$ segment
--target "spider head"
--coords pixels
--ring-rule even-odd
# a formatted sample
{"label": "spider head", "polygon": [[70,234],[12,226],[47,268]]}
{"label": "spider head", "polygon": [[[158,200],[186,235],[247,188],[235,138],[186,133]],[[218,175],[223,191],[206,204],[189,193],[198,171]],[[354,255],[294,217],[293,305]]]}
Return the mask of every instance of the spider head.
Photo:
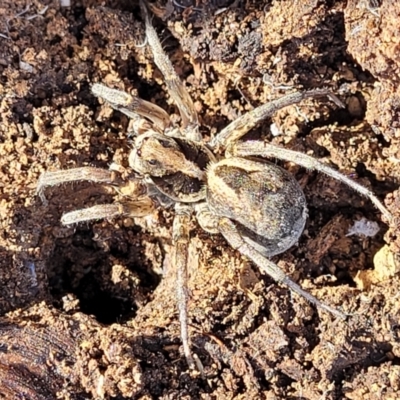
{"label": "spider head", "polygon": [[194,202],[203,199],[205,195],[203,189],[206,172],[206,167],[209,162],[214,159],[212,153],[201,144],[177,137],[168,136],[160,134],[154,131],[149,131],[144,134],[137,136],[134,143],[134,147],[129,158],[129,163],[132,169],[141,174],[150,178],[155,186],[164,194],[175,201],[188,202]]}
{"label": "spider head", "polygon": [[176,139],[168,136],[162,135],[153,131],[150,131],[137,137],[134,144],[134,148],[129,159],[130,166],[136,171],[145,175],[149,175],[153,177],[161,177],[181,172],[191,178],[203,180],[205,173],[201,170],[197,164],[187,158]]}

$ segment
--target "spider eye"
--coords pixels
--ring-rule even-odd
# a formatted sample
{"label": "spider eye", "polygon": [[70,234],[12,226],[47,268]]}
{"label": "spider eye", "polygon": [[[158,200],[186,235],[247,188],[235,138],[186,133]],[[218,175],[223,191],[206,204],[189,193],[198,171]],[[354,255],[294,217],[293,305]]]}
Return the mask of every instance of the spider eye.
{"label": "spider eye", "polygon": [[159,143],[165,148],[169,148],[172,147],[171,143],[168,141],[167,140],[159,139]]}
{"label": "spider eye", "polygon": [[153,166],[157,164],[157,160],[153,159],[151,159],[147,161],[149,165],[152,165]]}

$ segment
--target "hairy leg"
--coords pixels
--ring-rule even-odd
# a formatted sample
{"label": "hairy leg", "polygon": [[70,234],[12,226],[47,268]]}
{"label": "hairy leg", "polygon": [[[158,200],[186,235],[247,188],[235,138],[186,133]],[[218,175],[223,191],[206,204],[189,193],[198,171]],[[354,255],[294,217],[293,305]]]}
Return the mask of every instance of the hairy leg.
{"label": "hairy leg", "polygon": [[291,162],[309,169],[318,171],[330,176],[335,179],[347,185],[367,198],[376,206],[389,222],[393,219],[391,214],[382,203],[373,193],[373,192],[349,178],[341,173],[310,156],[305,154],[273,145],[267,142],[255,141],[247,141],[245,142],[235,143],[229,150],[229,154],[241,157],[257,156],[268,157],[273,157],[282,160]]}
{"label": "hairy leg", "polygon": [[303,100],[308,98],[327,97],[337,105],[340,107],[344,107],[343,103],[327,89],[317,89],[309,91],[292,93],[258,107],[243,115],[231,123],[215,136],[209,145],[213,148],[225,149],[229,144],[238,140],[258,124],[267,118],[270,117],[279,110],[287,106],[296,104]]}
{"label": "hairy leg", "polygon": [[[132,199],[132,201],[124,201],[111,204],[102,204],[87,208],[77,210],[64,214],[61,219],[61,222],[66,225],[93,220],[111,218],[123,215],[138,217],[149,215],[154,210],[155,206],[154,202],[150,197],[145,194],[145,188],[140,180],[133,180],[121,186],[115,186],[115,188],[123,197]],[[44,173],[40,176],[37,188],[37,192],[44,204],[47,203],[44,193],[45,188],[62,184],[83,181],[87,181],[99,184],[116,185],[116,175],[114,171],[92,167],[81,167],[70,169]]]}
{"label": "hairy leg", "polygon": [[185,129],[187,138],[196,141],[201,141],[201,136],[198,130],[198,117],[192,100],[185,86],[177,74],[171,62],[163,50],[154,27],[152,26],[149,14],[143,0],[141,0],[140,3],[142,14],[145,20],[146,38],[153,54],[154,60],[155,63],[163,75],[169,93],[175,102],[180,112],[184,129]]}
{"label": "hairy leg", "polygon": [[144,117],[148,119],[162,132],[170,125],[170,119],[166,111],[154,104],[119,90],[110,88],[102,84],[96,83],[92,85],[91,90],[94,95],[103,99],[113,108],[123,113],[136,122],[140,122]]}
{"label": "hairy leg", "polygon": [[236,227],[234,222],[225,217],[218,217],[210,211],[206,203],[201,203],[195,206],[196,212],[196,216],[200,224],[205,231],[212,233],[221,233],[232,247],[248,258],[258,266],[262,272],[267,274],[273,278],[277,282],[282,283],[289,287],[292,291],[298,294],[316,306],[340,318],[345,319],[347,315],[336,309],[323,303],[303,289],[293,281],[274,263],[265,257],[250,245],[244,241]]}
{"label": "hairy leg", "polygon": [[149,215],[155,208],[154,202],[149,197],[145,196],[141,198],[131,202],[104,204],[97,205],[87,208],[77,210],[66,213],[60,218],[63,225],[69,225],[93,220],[110,219],[121,216],[142,217]]}
{"label": "hairy leg", "polygon": [[75,168],[64,170],[42,173],[39,179],[36,191],[43,203],[47,203],[46,199],[43,192],[45,188],[62,184],[83,181],[88,181],[96,183],[113,184],[115,180],[115,173],[112,171],[104,169],[92,167],[81,167],[79,168]]}
{"label": "hairy leg", "polygon": [[219,218],[218,225],[219,230],[231,246],[250,259],[259,267],[261,271],[271,276],[274,280],[287,286],[294,292],[303,297],[315,306],[343,319],[347,319],[347,315],[336,309],[323,303],[303,289],[293,281],[274,263],[266,258],[244,241],[240,234],[237,230],[234,223],[227,218]]}
{"label": "hairy leg", "polygon": [[175,207],[176,214],[173,223],[173,231],[172,233],[174,245],[174,255],[173,260],[177,273],[176,287],[177,289],[177,303],[179,314],[181,337],[184,352],[189,368],[194,369],[195,367],[194,360],[190,349],[188,327],[188,283],[187,272],[188,256],[189,234],[188,227],[192,208],[181,203],[177,203]]}

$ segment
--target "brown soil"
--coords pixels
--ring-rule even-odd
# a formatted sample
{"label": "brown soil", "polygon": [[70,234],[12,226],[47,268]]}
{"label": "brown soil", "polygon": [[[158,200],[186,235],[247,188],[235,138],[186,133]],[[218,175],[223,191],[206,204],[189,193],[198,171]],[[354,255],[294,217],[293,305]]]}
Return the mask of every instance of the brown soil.
{"label": "brown soil", "polygon": [[[304,187],[311,215],[299,245],[274,259],[284,271],[319,299],[353,315],[345,322],[317,309],[264,275],[226,244],[222,237],[205,234],[193,220],[190,272],[190,310],[192,347],[204,365],[205,378],[190,375],[181,350],[175,298],[174,268],[171,264],[171,210],[162,210],[144,219],[123,218],[64,228],[59,221],[63,212],[113,200],[110,189],[85,183],[46,189],[47,206],[34,192],[41,172],[89,165],[106,168],[114,161],[126,166],[130,144],[126,134],[128,118],[100,104],[90,93],[90,83],[102,82],[137,94],[164,107],[172,116],[178,114],[146,47],[139,47],[145,37],[137,1],[72,1],[71,8],[61,8],[59,0],[2,1],[0,7],[0,311],[0,398],[9,399],[363,399],[396,399],[400,397],[400,284],[397,259],[400,247],[396,223],[400,213],[400,193],[397,189],[400,172],[400,3],[391,0],[223,1],[206,0],[154,3],[154,22],[168,54],[187,86],[198,110],[205,137],[214,134],[240,114],[292,90],[329,87],[347,106],[341,110],[326,101],[310,101],[283,110],[256,131],[267,136],[271,122],[283,134],[270,139],[274,142],[320,158],[373,190],[385,203],[396,218],[391,224],[365,199],[347,187],[323,175],[286,163]],[[380,232],[372,238],[346,234],[351,226],[363,217],[379,223]]]}

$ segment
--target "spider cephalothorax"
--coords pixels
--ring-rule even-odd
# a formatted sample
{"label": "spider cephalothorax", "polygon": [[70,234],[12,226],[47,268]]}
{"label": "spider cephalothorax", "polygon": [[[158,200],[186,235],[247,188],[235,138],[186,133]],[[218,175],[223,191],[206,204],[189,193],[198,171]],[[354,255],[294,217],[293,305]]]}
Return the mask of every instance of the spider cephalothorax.
{"label": "spider cephalothorax", "polygon": [[[92,86],[93,94],[103,99],[110,105],[133,119],[134,140],[133,149],[129,157],[129,165],[138,175],[137,180],[128,182],[118,192],[123,194],[129,190],[130,197],[114,204],[100,205],[67,213],[62,218],[63,224],[71,224],[94,219],[109,218],[126,214],[134,216],[147,215],[159,206],[174,206],[175,212],[172,234],[175,249],[173,261],[177,269],[177,299],[184,352],[190,367],[195,366],[190,348],[188,331],[186,267],[188,262],[189,226],[191,215],[195,214],[200,226],[208,232],[222,234],[230,245],[254,262],[261,270],[299,294],[318,307],[342,318],[347,317],[344,313],[319,301],[286,276],[282,270],[268,258],[284,251],[296,243],[303,230],[307,215],[305,196],[296,180],[285,170],[258,157],[271,157],[296,163],[304,167],[322,172],[348,185],[370,199],[389,221],[392,216],[372,192],[333,169],[307,155],[275,146],[265,141],[239,141],[249,130],[281,108],[297,103],[306,98],[327,96],[340,107],[342,103],[327,90],[315,90],[290,94],[248,112],[227,126],[208,143],[204,143],[199,131],[197,114],[190,96],[163,50],[152,25],[146,8],[142,2],[141,7],[145,21],[146,35],[156,64],[164,76],[166,85],[180,112],[182,124],[179,128],[173,126],[167,113],[158,106],[117,90],[98,84]],[[40,193],[44,187],[73,181],[86,180],[107,184],[113,183],[113,172],[91,167],[85,167],[65,171],[47,172],[42,175],[38,187]]]}

